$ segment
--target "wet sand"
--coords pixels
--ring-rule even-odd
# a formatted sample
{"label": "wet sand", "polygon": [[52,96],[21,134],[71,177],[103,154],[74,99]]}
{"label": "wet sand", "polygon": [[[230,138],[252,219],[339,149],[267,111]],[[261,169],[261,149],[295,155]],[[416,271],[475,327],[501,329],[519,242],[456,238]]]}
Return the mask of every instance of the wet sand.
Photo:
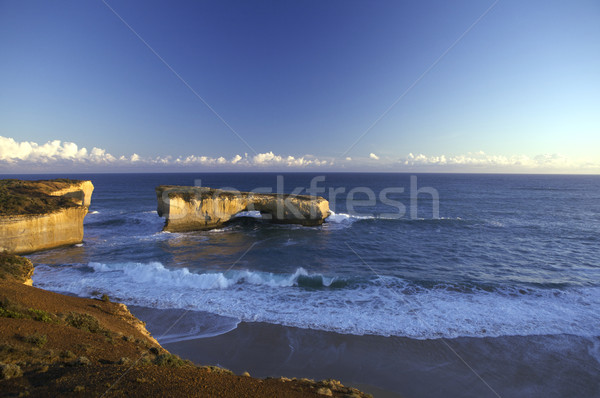
{"label": "wet sand", "polygon": [[478,397],[528,397],[532,396],[559,397],[575,396],[584,397],[600,397],[599,338],[586,339],[573,336],[546,336],[418,340],[395,337],[345,335],[262,323],[242,323],[235,329],[221,335],[164,344],[165,349],[197,363],[223,366],[237,373],[245,371],[256,377],[281,376],[321,379],[334,378],[378,397],[445,396]]}

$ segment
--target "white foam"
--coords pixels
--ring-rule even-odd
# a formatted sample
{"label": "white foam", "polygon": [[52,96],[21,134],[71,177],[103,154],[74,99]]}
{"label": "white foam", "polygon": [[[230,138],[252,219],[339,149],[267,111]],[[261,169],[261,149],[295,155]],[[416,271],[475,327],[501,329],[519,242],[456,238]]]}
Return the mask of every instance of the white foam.
{"label": "white foam", "polygon": [[[420,339],[467,336],[551,335],[568,334],[588,337],[600,336],[600,288],[596,287],[565,289],[529,289],[525,292],[515,289],[458,291],[442,286],[423,288],[398,278],[388,277],[353,284],[340,288],[330,288],[339,278],[310,273],[301,267],[291,274],[280,274],[240,270],[221,272],[194,273],[185,268],[169,269],[159,262],[145,264],[137,263],[105,264],[91,263],[87,266],[37,266],[33,285],[53,290],[88,296],[95,291],[105,291],[111,296],[126,303],[156,308],[191,309],[248,321],[257,321],[353,334],[397,335]],[[309,288],[302,287],[307,278]]]}
{"label": "white foam", "polygon": [[262,219],[262,215],[261,215],[260,211],[243,211],[234,215],[232,218],[247,217],[253,218]]}
{"label": "white foam", "polygon": [[334,211],[330,211],[330,215],[325,219],[326,222],[339,223],[350,223],[358,220],[371,219],[377,218],[373,216],[368,216],[352,215],[345,213],[335,213]]}
{"label": "white foam", "polygon": [[[280,274],[261,272],[254,272],[246,270],[232,270],[225,273],[219,272],[198,274],[192,273],[186,268],[182,268],[173,270],[165,268],[160,262],[145,263],[127,263],[107,264],[92,262],[87,265],[99,273],[113,273],[113,275],[121,274],[131,279],[143,283],[171,288],[187,287],[201,290],[212,289],[226,289],[234,285],[241,284],[263,285],[271,287],[288,287],[296,285],[301,276],[312,277],[304,268],[298,268],[294,274]],[[324,277],[320,275],[313,275],[321,278],[323,286],[329,287],[336,279]]]}
{"label": "white foam", "polygon": [[420,218],[412,219],[405,217],[384,217],[380,215],[365,215],[341,213],[335,213],[334,211],[330,211],[331,214],[325,220],[325,222],[329,223],[346,224],[350,224],[357,221],[364,220],[393,220],[416,221],[445,220],[454,221],[462,221],[462,218],[458,217],[441,217],[434,219]]}
{"label": "white foam", "polygon": [[91,215],[92,214],[99,214],[99,211],[90,211],[92,212],[87,213]]}
{"label": "white foam", "polygon": [[172,309],[164,310],[159,310],[155,309],[149,310],[140,307],[130,306],[130,311],[139,318],[146,322],[154,337],[162,344],[170,343],[194,339],[211,337],[226,333],[236,328],[240,321],[239,319],[219,316],[210,313],[185,310],[176,310]]}

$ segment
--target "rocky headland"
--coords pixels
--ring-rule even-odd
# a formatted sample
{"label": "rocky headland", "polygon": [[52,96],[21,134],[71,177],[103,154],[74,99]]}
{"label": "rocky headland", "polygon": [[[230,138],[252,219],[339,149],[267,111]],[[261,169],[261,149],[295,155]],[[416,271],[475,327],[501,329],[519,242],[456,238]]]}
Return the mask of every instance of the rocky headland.
{"label": "rocky headland", "polygon": [[321,197],[302,195],[229,191],[204,187],[172,186],[158,186],[156,190],[158,204],[157,211],[160,216],[166,219],[164,231],[177,232],[212,229],[221,227],[231,220],[233,216],[244,211],[259,211],[264,219],[274,223],[297,224],[308,226],[320,226],[330,213],[328,201]]}
{"label": "rocky headland", "polygon": [[[343,386],[339,381],[279,378],[256,379],[247,374],[236,375],[225,369],[213,366],[198,366],[166,351],[146,330],[145,324],[131,314],[125,305],[113,302],[106,294],[96,298],[80,298],[47,291],[31,286],[34,269],[31,261],[14,253],[31,252],[81,242],[83,235],[83,218],[87,212],[93,187],[90,181],[59,180],[37,181],[1,180],[0,188],[0,395],[12,397],[33,396],[96,396],[100,397],[127,396],[310,397],[334,396],[341,397],[363,397],[367,395],[353,388]],[[304,202],[304,211],[319,210],[318,217],[307,221],[307,225],[315,225],[329,214],[327,201]],[[261,208],[269,212],[269,202],[266,198]],[[249,199],[246,204],[240,211],[248,207]]]}
{"label": "rocky headland", "polygon": [[10,179],[0,181],[0,251],[22,254],[80,243],[83,239],[83,220],[88,211],[94,186],[90,181],[70,180],[66,179],[27,181]]}

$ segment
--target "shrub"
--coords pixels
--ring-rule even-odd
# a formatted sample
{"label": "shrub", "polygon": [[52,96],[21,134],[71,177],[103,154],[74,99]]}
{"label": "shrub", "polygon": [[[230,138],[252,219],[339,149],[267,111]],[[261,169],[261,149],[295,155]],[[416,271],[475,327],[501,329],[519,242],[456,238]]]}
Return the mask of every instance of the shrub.
{"label": "shrub", "polygon": [[23,308],[17,304],[6,298],[0,300],[0,317],[13,318],[19,319],[24,318],[29,318],[25,312],[24,314]]}
{"label": "shrub", "polygon": [[191,365],[191,361],[181,359],[179,356],[170,353],[166,353],[157,356],[154,361],[154,364],[160,366],[175,367],[179,367],[187,365]]}
{"label": "shrub", "polygon": [[98,333],[104,331],[100,326],[99,321],[91,315],[72,312],[67,315],[65,320],[67,323],[69,325],[76,328],[94,333]]}
{"label": "shrub", "polygon": [[58,321],[54,315],[46,311],[37,309],[29,308],[28,311],[31,316],[31,318],[37,321],[39,321],[47,323],[57,323]]}
{"label": "shrub", "polygon": [[11,280],[15,280],[22,283],[30,279],[33,274],[33,264],[26,258],[9,253],[5,251],[0,253],[0,279]]}
{"label": "shrub", "polygon": [[42,347],[47,343],[47,336],[38,333],[34,333],[34,334],[26,336],[22,339],[26,342],[34,345],[41,348]]}
{"label": "shrub", "polygon": [[37,309],[23,307],[23,306],[10,300],[5,298],[6,299],[0,300],[0,317],[20,319],[31,319],[47,323],[59,323],[58,317],[46,311]]}
{"label": "shrub", "polygon": [[23,373],[21,369],[18,365],[14,364],[0,364],[0,380],[5,380],[22,376]]}
{"label": "shrub", "polygon": [[75,354],[71,351],[69,350],[65,350],[60,352],[59,356],[64,359],[71,359],[75,357]]}

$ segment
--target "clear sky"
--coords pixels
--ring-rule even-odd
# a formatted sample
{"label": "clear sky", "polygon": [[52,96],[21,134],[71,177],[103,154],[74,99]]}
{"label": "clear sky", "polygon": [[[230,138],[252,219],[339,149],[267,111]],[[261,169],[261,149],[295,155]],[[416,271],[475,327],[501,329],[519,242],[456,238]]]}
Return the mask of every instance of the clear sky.
{"label": "clear sky", "polygon": [[600,1],[304,1],[300,2],[196,1],[0,1],[0,172],[162,170],[214,171],[225,170],[328,170],[566,172],[600,173]]}

